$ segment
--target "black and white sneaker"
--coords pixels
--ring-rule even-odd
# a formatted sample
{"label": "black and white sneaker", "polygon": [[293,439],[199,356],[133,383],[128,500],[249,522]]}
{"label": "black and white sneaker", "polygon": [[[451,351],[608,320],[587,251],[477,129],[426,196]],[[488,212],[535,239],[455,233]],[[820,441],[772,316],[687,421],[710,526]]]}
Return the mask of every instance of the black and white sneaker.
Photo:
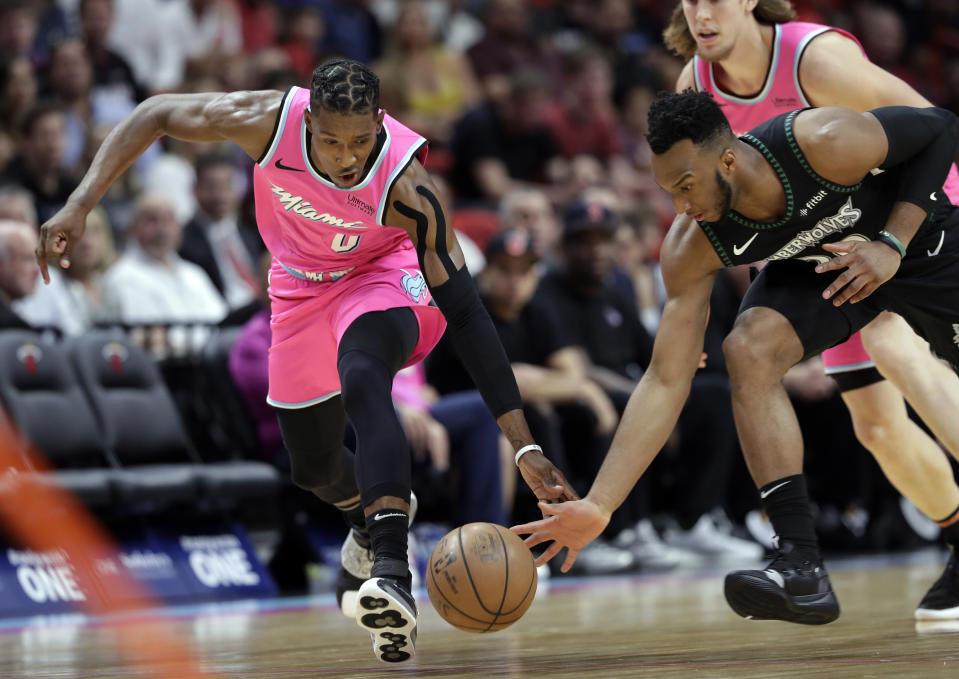
{"label": "black and white sneaker", "polygon": [[356,621],[360,627],[370,632],[372,638],[374,655],[383,662],[397,663],[406,661],[414,656],[415,650],[417,615],[417,608],[413,597],[404,584],[392,578],[378,577],[366,581],[360,588],[356,600]]}
{"label": "black and white sneaker", "polygon": [[920,620],[942,620],[959,619],[959,566],[955,552],[953,551],[941,576],[924,596],[915,612],[915,619]]}
{"label": "black and white sneaker", "polygon": [[839,617],[840,608],[825,567],[820,560],[809,560],[793,552],[790,545],[785,545],[765,570],[741,570],[732,572],[726,575],[724,590],[727,601],[732,609],[742,617],[758,620],[779,620],[797,623],[815,625],[832,622]]}
{"label": "black and white sneaker", "polygon": [[[371,578],[373,555],[371,543],[369,536],[360,534],[356,528],[352,528],[341,548],[341,563],[336,579],[336,598],[338,606],[343,614],[351,619],[356,617],[356,604],[357,592],[365,581]],[[418,501],[415,494],[411,492],[409,514],[411,524],[418,508]]]}

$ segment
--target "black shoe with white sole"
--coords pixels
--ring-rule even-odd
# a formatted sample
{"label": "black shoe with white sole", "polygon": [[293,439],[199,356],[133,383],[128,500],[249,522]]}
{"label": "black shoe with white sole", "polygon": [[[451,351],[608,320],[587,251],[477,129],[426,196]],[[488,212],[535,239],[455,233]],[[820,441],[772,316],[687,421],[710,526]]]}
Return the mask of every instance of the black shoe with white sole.
{"label": "black shoe with white sole", "polygon": [[[371,541],[364,528],[352,527],[341,548],[341,563],[337,576],[335,586],[337,604],[344,615],[350,618],[355,618],[357,593],[361,585],[371,577],[373,555]],[[409,507],[409,521],[411,525],[418,509],[418,501],[415,493],[411,492]]]}
{"label": "black shoe with white sole", "polygon": [[356,601],[356,621],[359,626],[371,633],[374,655],[383,662],[397,663],[406,661],[413,657],[415,650],[417,615],[417,608],[413,597],[405,584],[393,578],[387,577],[374,577],[364,583],[358,591]]}
{"label": "black shoe with white sole", "polygon": [[916,620],[952,620],[959,619],[959,565],[955,552],[953,552],[942,574],[923,598],[915,612]]}
{"label": "black shoe with white sole", "polygon": [[806,558],[790,550],[788,544],[765,570],[742,570],[731,572],[726,576],[724,590],[727,601],[732,609],[742,617],[758,620],[779,620],[796,623],[815,625],[832,622],[839,617],[840,608],[824,565],[818,558]]}

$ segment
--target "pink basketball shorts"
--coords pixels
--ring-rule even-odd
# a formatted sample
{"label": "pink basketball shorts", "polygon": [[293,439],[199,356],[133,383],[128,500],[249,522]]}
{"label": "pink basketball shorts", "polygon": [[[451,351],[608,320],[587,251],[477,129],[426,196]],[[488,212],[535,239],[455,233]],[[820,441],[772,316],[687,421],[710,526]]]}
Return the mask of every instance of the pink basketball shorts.
{"label": "pink basketball shorts", "polygon": [[825,374],[829,375],[839,373],[865,369],[874,367],[874,363],[864,348],[860,333],[857,332],[844,342],[823,352],[822,357]]}
{"label": "pink basketball shorts", "polygon": [[303,408],[326,400],[340,393],[340,384],[336,365],[338,344],[352,322],[364,313],[409,306],[416,315],[419,325],[419,340],[407,365],[412,365],[424,359],[441,338],[446,326],[445,319],[439,309],[429,305],[431,294],[420,271],[415,251],[411,246],[401,249],[358,266],[348,274],[335,281],[318,282],[303,280],[286,271],[274,257],[270,275],[271,319],[272,341],[269,356],[269,385],[268,404],[283,408]]}

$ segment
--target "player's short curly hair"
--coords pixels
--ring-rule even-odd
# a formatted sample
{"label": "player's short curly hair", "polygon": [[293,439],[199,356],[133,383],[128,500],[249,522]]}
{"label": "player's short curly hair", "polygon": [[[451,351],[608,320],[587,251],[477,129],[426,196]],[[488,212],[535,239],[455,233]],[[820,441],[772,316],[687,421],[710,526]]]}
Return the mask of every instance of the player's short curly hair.
{"label": "player's short curly hair", "polygon": [[651,104],[648,116],[648,128],[647,139],[654,154],[659,155],[665,153],[679,141],[689,139],[696,145],[705,145],[714,141],[731,138],[734,136],[727,120],[719,106],[710,94],[688,90],[681,93],[663,93]]}
{"label": "player's short curly hair", "polygon": [[310,106],[314,112],[322,108],[328,111],[344,114],[361,113],[371,113],[375,115],[379,109],[379,78],[365,64],[349,59],[334,59],[319,66],[314,70],[311,83]]}

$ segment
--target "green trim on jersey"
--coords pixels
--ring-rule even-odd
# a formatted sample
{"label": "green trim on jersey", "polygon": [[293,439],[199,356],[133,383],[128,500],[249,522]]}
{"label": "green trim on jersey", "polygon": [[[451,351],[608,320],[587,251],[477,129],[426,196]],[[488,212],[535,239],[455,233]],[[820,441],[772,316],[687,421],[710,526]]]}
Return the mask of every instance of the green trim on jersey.
{"label": "green trim on jersey", "polygon": [[739,224],[755,230],[766,230],[780,227],[789,222],[792,218],[794,210],[794,194],[788,178],[779,162],[763,142],[749,134],[744,134],[740,138],[758,149],[776,172],[784,190],[786,201],[786,211],[783,217],[773,223],[762,223],[753,221],[732,210],[728,213],[727,217]]}
{"label": "green trim on jersey", "polygon": [[698,222],[701,229],[709,239],[714,250],[720,258],[723,264],[727,267],[735,266],[719,239],[711,227],[708,222]]}
{"label": "green trim on jersey", "polygon": [[832,182],[824,178],[815,171],[809,164],[804,154],[800,148],[795,138],[793,131],[793,124],[796,116],[802,110],[796,110],[788,114],[784,122],[784,127],[787,141],[789,146],[800,165],[811,178],[824,187],[834,192],[841,193],[850,193],[859,189],[862,184],[862,179],[854,185],[843,185]]}

